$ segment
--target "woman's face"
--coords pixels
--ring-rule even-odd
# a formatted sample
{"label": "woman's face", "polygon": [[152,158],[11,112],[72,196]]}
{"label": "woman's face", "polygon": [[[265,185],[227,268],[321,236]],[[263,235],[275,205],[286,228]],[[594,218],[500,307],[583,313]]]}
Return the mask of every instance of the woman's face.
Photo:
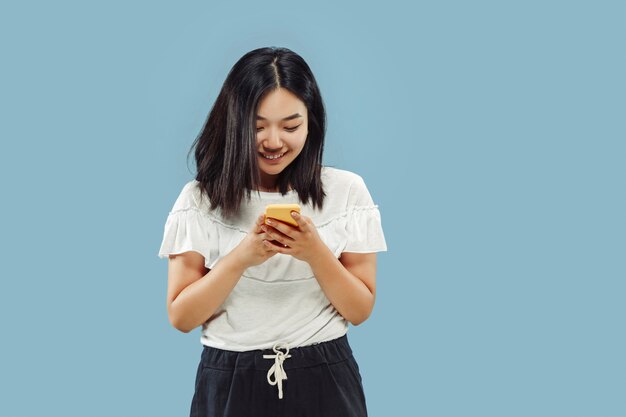
{"label": "woman's face", "polygon": [[276,176],[296,158],[303,149],[308,132],[308,126],[307,109],[304,103],[291,92],[283,88],[279,88],[269,92],[261,99],[258,110],[256,124],[257,131],[256,136],[259,165],[262,182],[266,187],[273,187]]}

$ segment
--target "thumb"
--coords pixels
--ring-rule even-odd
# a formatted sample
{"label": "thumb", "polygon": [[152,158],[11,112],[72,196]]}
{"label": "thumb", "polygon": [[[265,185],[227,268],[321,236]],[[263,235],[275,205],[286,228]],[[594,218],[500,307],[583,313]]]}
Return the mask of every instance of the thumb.
{"label": "thumb", "polygon": [[254,229],[256,233],[260,233],[264,231],[261,228],[261,227],[264,223],[265,219],[265,215],[263,214],[262,214],[257,218]]}

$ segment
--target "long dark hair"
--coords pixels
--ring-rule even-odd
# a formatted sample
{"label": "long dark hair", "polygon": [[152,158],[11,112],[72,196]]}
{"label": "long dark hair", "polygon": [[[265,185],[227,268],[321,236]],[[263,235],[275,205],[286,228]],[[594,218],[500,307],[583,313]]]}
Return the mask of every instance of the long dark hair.
{"label": "long dark hair", "polygon": [[305,103],[308,113],[308,135],[301,153],[278,175],[277,183],[279,192],[284,195],[290,186],[297,192],[301,202],[306,205],[310,199],[314,207],[322,208],[325,195],[321,180],[321,171],[326,122],[325,109],[317,83],[309,67],[302,57],[287,48],[277,47],[263,47],[248,52],[237,61],[230,71],[200,133],[193,143],[190,153],[194,148],[197,171],[196,179],[210,200],[211,210],[219,207],[223,216],[228,217],[237,213],[244,195],[249,200],[253,190],[257,190],[260,182],[256,140],[256,117],[260,99],[268,92],[277,88],[285,88]]}

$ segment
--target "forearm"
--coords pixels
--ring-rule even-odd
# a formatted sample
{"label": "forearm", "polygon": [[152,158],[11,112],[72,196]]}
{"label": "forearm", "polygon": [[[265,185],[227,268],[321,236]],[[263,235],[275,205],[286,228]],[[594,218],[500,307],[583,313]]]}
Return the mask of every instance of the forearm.
{"label": "forearm", "polygon": [[234,251],[230,253],[218,261],[213,268],[205,275],[185,288],[170,305],[172,311],[176,328],[186,333],[201,325],[209,319],[229,295],[241,277],[246,268],[238,259]]}
{"label": "forearm", "polygon": [[375,297],[363,281],[347,270],[339,260],[334,255],[326,245],[320,251],[320,255],[313,260],[309,262],[314,274],[324,293],[334,307],[343,317],[354,325],[358,325],[368,318],[374,306]]}

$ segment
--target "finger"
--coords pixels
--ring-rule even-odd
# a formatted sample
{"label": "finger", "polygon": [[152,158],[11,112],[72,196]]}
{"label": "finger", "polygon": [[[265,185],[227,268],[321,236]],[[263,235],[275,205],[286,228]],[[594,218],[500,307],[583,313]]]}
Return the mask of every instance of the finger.
{"label": "finger", "polygon": [[285,247],[285,243],[282,242],[277,239],[276,236],[272,236],[272,235],[266,232],[263,232],[259,235],[261,239],[260,240],[262,244],[265,241],[271,243],[276,246],[281,247]]}
{"label": "finger", "polygon": [[261,226],[264,224],[265,215],[263,214],[261,214],[261,215],[257,217],[257,219],[255,223],[255,231],[258,233],[262,232]]}
{"label": "finger", "polygon": [[269,237],[271,239],[275,240],[281,244],[282,245],[289,244],[289,243],[294,241],[294,239],[284,235],[280,232],[270,226],[263,225],[265,226],[261,226],[264,228],[265,232]]}
{"label": "finger", "polygon": [[291,236],[297,231],[294,227],[280,221],[273,219],[267,218],[265,221],[266,224],[268,224],[277,231],[290,240],[294,240],[295,239]]}
{"label": "finger", "polygon": [[269,248],[273,251],[280,253],[288,253],[288,252],[290,248],[284,245],[285,244],[279,245],[277,245],[270,241],[266,240],[263,241],[263,242],[265,246]]}
{"label": "finger", "polygon": [[269,240],[263,240],[262,243],[262,245],[265,251],[269,252],[273,252],[274,251],[271,244]]}
{"label": "finger", "polygon": [[[267,247],[265,244],[266,242],[271,243],[274,241],[273,237],[269,236],[266,232],[262,232],[259,236],[261,238],[260,242],[266,249],[270,249],[270,247]],[[279,246],[283,246],[282,242]]]}
{"label": "finger", "polygon": [[292,211],[291,214],[292,217],[298,224],[300,231],[303,231],[308,227],[307,218],[306,216],[303,216],[299,213],[295,211]]}
{"label": "finger", "polygon": [[267,239],[264,239],[262,242],[265,248],[270,251],[274,251],[276,247],[276,245],[272,244],[271,240]]}

